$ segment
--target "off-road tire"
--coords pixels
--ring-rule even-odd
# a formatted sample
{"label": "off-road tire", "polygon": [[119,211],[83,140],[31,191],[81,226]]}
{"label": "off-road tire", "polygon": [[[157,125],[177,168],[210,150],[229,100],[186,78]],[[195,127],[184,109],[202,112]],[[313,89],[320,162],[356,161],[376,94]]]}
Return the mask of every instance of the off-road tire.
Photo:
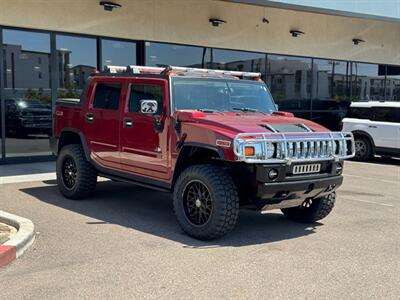
{"label": "off-road tire", "polygon": [[[372,146],[370,141],[367,137],[363,136],[356,136],[354,137],[355,141],[356,153],[353,159],[357,161],[366,161],[370,160],[373,154]],[[358,148],[361,147],[363,148]]]}
{"label": "off-road tire", "polygon": [[306,200],[302,205],[298,207],[282,209],[283,214],[289,219],[297,222],[306,223],[312,223],[320,220],[324,218],[331,212],[335,205],[336,193],[334,192],[330,194],[321,198],[313,199],[310,206],[306,208]]}
{"label": "off-road tire", "polygon": [[[173,195],[173,205],[175,214],[180,225],[184,232],[197,239],[204,240],[209,240],[218,238],[223,236],[233,229],[237,221],[239,210],[239,199],[237,191],[232,179],[228,172],[218,166],[205,164],[203,165],[196,165],[189,167],[181,173],[175,185]],[[184,196],[185,190],[191,182],[199,182],[207,188],[210,195],[212,206],[212,210],[208,219],[208,222],[202,225],[196,225],[191,222],[185,211]]]}
{"label": "off-road tire", "polygon": [[[57,158],[56,172],[57,176],[57,181],[59,189],[62,195],[70,199],[76,200],[84,198],[90,196],[94,191],[96,187],[97,179],[97,172],[93,166],[86,159],[84,151],[81,145],[75,144],[71,144],[63,147],[60,152]],[[67,159],[73,161],[76,167],[76,178],[75,183],[72,187],[68,187],[64,176],[63,177],[64,169],[64,165]]]}

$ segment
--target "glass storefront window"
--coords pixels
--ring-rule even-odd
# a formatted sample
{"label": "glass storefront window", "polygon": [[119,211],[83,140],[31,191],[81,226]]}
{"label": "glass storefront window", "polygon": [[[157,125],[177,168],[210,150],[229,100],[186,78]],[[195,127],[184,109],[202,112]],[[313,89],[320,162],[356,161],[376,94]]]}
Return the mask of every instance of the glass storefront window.
{"label": "glass storefront window", "polygon": [[248,52],[216,49],[212,49],[212,68],[215,69],[227,70],[240,71],[255,72],[259,72],[265,75],[265,60],[266,56],[265,54]]}
{"label": "glass storefront window", "polygon": [[311,96],[311,59],[307,58],[275,55],[268,55],[267,58],[266,83],[270,89],[275,101],[279,106],[279,110],[296,112],[303,111],[303,116],[305,110],[310,110]]}
{"label": "glass storefront window", "polygon": [[314,59],[313,62],[312,89],[312,120],[332,130],[340,130],[340,122],[345,115],[350,104],[350,80],[351,76],[350,71],[351,66],[349,62],[319,59]]}
{"label": "glass storefront window", "polygon": [[96,40],[97,39],[64,35],[56,35],[57,62],[59,68],[58,73],[59,84],[58,93],[58,98],[80,98],[80,96],[84,87],[86,80],[97,66],[97,61]]}
{"label": "glass storefront window", "polygon": [[354,62],[351,62],[352,70],[351,101],[381,101],[385,100],[385,75],[379,75],[379,65]]}
{"label": "glass storefront window", "polygon": [[115,40],[108,40],[104,39],[101,41],[102,53],[102,63],[101,70],[107,65],[114,65],[121,66],[136,65],[136,43],[132,42],[121,41]]}
{"label": "glass storefront window", "polygon": [[170,44],[149,42],[145,42],[146,64],[148,66],[162,66],[169,65],[187,67],[207,68],[211,67],[206,63],[210,61],[210,49],[201,47],[179,45],[175,44]]}
{"label": "glass storefront window", "polygon": [[7,29],[3,31],[3,62],[5,115],[6,157],[28,156],[41,155],[50,155],[48,138],[52,133],[52,105],[50,83],[51,74],[50,61],[50,35],[46,33],[42,33]]}
{"label": "glass storefront window", "polygon": [[387,73],[386,82],[386,100],[391,101],[400,101],[400,66],[393,66],[390,65],[386,66],[386,75]]}
{"label": "glass storefront window", "polygon": [[[400,66],[385,65],[278,55],[184,45],[150,42],[144,42],[144,51],[139,47],[143,44],[132,41],[118,40],[111,38],[99,38],[101,49],[98,49],[96,37],[79,36],[68,34],[56,34],[56,49],[50,49],[50,33],[13,29],[3,29],[1,51],[4,69],[0,70],[3,80],[3,97],[5,127],[1,129],[5,138],[6,157],[45,155],[50,155],[48,137],[52,132],[52,86],[58,86],[57,93],[58,98],[79,98],[84,87],[87,78],[95,68],[102,68],[106,65],[125,65],[137,64],[137,53],[145,52],[145,57],[138,57],[139,61],[145,61],[147,66],[161,66],[170,65],[244,71],[261,73],[263,79],[267,84],[280,110],[293,112],[296,116],[311,119],[333,130],[340,130],[341,119],[345,116],[352,101],[400,101]],[[51,69],[51,58],[53,54],[57,62],[57,68]],[[97,58],[98,50],[101,50],[101,62]]]}

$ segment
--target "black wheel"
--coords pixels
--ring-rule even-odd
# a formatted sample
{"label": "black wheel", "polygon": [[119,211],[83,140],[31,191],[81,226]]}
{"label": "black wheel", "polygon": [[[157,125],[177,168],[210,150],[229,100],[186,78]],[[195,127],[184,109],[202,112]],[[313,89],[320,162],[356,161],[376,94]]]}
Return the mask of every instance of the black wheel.
{"label": "black wheel", "polygon": [[332,193],[324,197],[313,199],[308,199],[303,202],[302,205],[298,207],[282,209],[283,214],[289,219],[297,222],[306,223],[310,223],[315,222],[324,218],[331,212],[334,206],[335,202],[336,194]]}
{"label": "black wheel", "polygon": [[95,169],[86,159],[82,146],[75,144],[71,144],[62,148],[58,156],[56,168],[58,186],[61,193],[66,197],[72,199],[81,199],[90,195],[94,192],[97,181],[97,173]]}
{"label": "black wheel", "polygon": [[173,204],[175,213],[179,223],[183,230],[189,235],[198,239],[205,240],[211,240],[223,236],[233,229],[237,221],[239,209],[239,200],[236,188],[230,175],[220,167],[213,165],[195,165],[184,170],[176,182],[173,195]]}
{"label": "black wheel", "polygon": [[355,155],[354,160],[361,161],[366,161],[370,159],[372,155],[372,147],[370,142],[366,137],[360,136],[355,136]]}

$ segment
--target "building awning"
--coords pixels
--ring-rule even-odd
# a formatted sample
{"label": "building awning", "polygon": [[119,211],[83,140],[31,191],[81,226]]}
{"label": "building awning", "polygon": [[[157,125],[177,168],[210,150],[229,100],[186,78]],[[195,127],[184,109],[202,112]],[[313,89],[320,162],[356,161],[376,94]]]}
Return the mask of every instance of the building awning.
{"label": "building awning", "polygon": [[307,12],[317,13],[321,14],[341,16],[363,19],[377,20],[381,21],[394,22],[400,23],[400,18],[396,18],[377,15],[366,14],[362,13],[346,11],[325,8],[294,4],[280,2],[267,0],[219,0],[222,1],[240,3],[259,6],[270,7],[292,10]]}

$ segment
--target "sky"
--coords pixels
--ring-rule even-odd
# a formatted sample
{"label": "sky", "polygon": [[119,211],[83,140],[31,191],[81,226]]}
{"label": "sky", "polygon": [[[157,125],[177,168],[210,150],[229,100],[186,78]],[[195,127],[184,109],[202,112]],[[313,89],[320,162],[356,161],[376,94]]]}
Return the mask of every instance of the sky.
{"label": "sky", "polygon": [[316,7],[330,9],[346,11],[382,16],[400,19],[400,0],[272,0],[270,1],[292,4]]}

